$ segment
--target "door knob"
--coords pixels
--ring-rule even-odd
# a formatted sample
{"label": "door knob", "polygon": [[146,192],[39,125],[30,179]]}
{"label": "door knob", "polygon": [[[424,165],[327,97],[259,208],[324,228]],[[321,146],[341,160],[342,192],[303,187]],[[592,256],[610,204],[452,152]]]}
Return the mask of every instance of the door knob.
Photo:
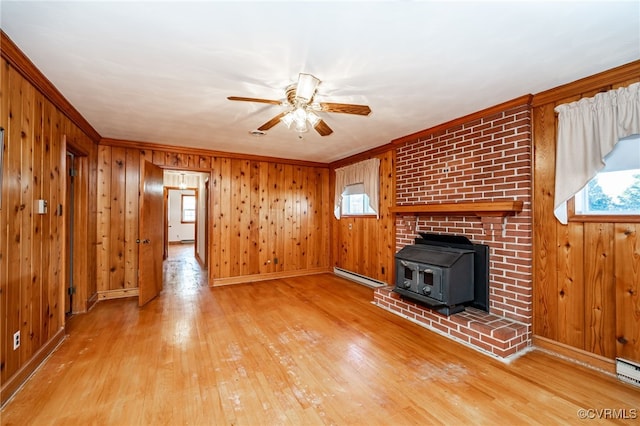
{"label": "door knob", "polygon": [[141,242],[144,244],[149,244],[150,242],[150,240],[149,239],[145,239]]}

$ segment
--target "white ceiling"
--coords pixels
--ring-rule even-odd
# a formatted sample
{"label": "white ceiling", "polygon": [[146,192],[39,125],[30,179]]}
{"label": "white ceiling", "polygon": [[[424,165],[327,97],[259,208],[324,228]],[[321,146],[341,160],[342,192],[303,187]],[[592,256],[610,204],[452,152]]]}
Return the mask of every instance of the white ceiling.
{"label": "white ceiling", "polygon": [[[215,1],[183,2],[1,1],[1,28],[103,137],[323,162],[334,161],[467,114],[528,94],[543,91],[635,60],[640,59],[640,1],[474,2],[400,1],[376,2],[354,1],[279,2]],[[299,72],[311,73],[322,80],[316,100],[370,105],[372,112],[368,117],[333,113],[320,113],[335,133],[324,138],[311,131],[300,141],[295,132],[278,123],[266,136],[256,137],[248,134],[281,111],[281,106],[229,101],[226,96],[284,99],[284,88],[296,80]]]}

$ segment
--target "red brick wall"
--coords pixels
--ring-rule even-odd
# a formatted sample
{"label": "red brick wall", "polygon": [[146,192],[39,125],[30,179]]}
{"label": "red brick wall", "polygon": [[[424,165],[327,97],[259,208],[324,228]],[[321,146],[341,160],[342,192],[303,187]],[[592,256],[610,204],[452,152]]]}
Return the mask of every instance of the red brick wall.
{"label": "red brick wall", "polygon": [[532,215],[531,211],[532,153],[531,114],[529,106],[523,105],[438,132],[425,139],[402,145],[397,151],[396,201],[398,205],[471,201],[489,201],[520,200],[524,202],[523,212],[505,218],[481,218],[474,216],[397,216],[396,221],[396,250],[412,243],[418,231],[466,235],[474,242],[488,245],[490,249],[490,313],[529,325],[532,318]]}

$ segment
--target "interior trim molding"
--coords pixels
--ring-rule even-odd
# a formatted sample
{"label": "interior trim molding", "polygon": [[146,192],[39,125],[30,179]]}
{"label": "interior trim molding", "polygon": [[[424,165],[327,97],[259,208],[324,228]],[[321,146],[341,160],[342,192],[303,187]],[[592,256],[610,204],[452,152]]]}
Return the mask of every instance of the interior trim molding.
{"label": "interior trim molding", "polygon": [[84,132],[93,142],[97,143],[102,139],[100,135],[82,115],[73,106],[62,94],[41,72],[33,63],[4,32],[0,29],[0,56],[5,60],[21,75],[28,81],[68,118]]}
{"label": "interior trim molding", "polygon": [[532,101],[532,107],[536,107],[568,98],[581,95],[585,92],[597,92],[593,87],[601,87],[602,91],[610,91],[611,81],[621,81],[637,79],[640,74],[640,59],[627,64],[569,83],[535,94]]}
{"label": "interior trim molding", "polygon": [[214,278],[213,283],[209,285],[211,287],[235,284],[243,284],[274,279],[278,279],[326,273],[333,273],[332,267],[321,267],[319,268],[315,268],[300,270],[285,271],[261,274],[240,276],[224,278]]}
{"label": "interior trim molding", "polygon": [[398,147],[407,143],[416,141],[428,137],[435,133],[476,120],[483,118],[490,115],[525,105],[531,107],[531,102],[534,95],[527,94],[473,113],[469,114],[429,128],[392,140],[391,145]]}
{"label": "interior trim molding", "polygon": [[[202,156],[206,156],[264,162],[289,164],[312,167],[329,168],[328,164],[324,163],[300,160],[245,154],[188,147],[176,146],[149,142],[135,141],[107,138],[102,138],[98,145],[117,147],[166,152],[176,154],[182,154]],[[166,168],[167,166],[159,166]]]}
{"label": "interior trim molding", "polygon": [[537,349],[558,357],[610,375],[616,376],[615,361],[611,359],[583,350],[543,337],[534,335],[532,338],[532,345]]}
{"label": "interior trim molding", "polygon": [[139,287],[129,288],[112,290],[98,291],[98,300],[102,301],[105,300],[124,298],[133,297],[139,297]]}
{"label": "interior trim molding", "polygon": [[65,338],[65,328],[60,328],[52,338],[46,343],[33,355],[29,361],[25,363],[22,367],[5,382],[2,385],[0,392],[0,405],[4,406],[7,401],[13,396],[35,371],[36,371],[49,355],[53,353],[58,346]]}

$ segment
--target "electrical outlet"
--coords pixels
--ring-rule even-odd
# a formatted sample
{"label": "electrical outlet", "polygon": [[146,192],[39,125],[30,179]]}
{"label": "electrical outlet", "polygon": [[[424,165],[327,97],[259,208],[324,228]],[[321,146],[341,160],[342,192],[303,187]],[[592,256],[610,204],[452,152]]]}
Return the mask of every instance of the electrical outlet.
{"label": "electrical outlet", "polygon": [[14,333],[13,338],[13,350],[15,350],[19,348],[20,344],[20,331],[18,331]]}

